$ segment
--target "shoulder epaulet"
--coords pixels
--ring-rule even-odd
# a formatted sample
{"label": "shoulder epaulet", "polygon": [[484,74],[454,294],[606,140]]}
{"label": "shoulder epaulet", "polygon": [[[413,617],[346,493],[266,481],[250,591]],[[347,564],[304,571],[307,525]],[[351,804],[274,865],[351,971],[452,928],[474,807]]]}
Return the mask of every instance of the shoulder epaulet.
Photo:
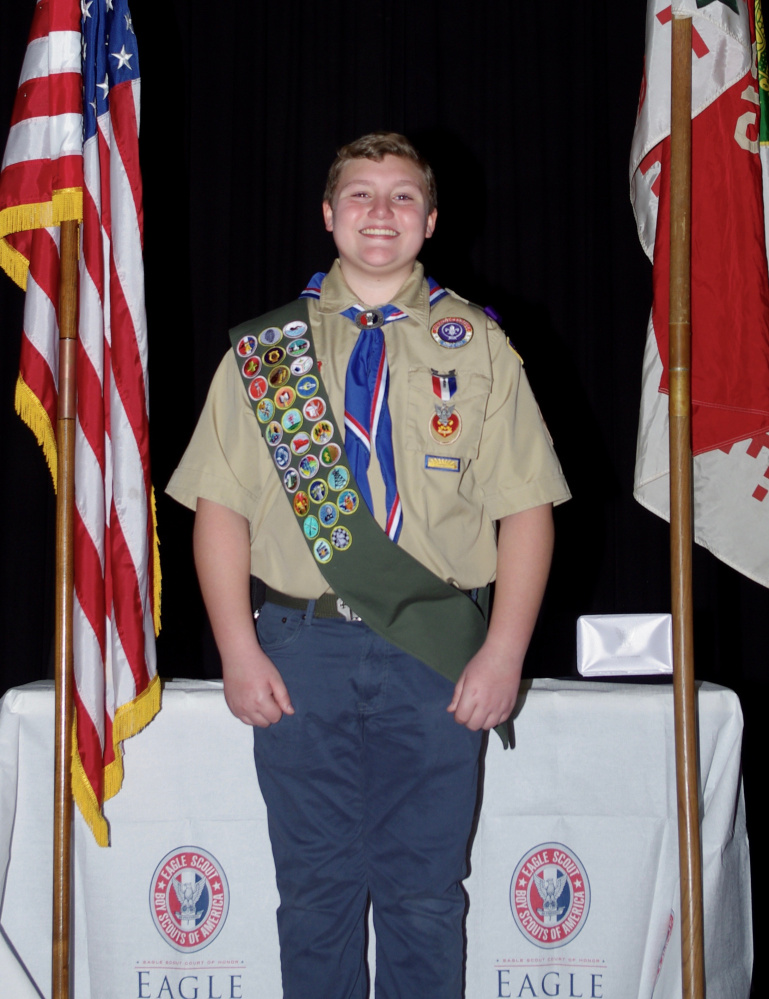
{"label": "shoulder epaulet", "polygon": [[491,319],[498,325],[505,336],[507,345],[512,352],[518,359],[522,366],[524,365],[523,359],[510,340],[504,329],[502,318],[496,310],[491,306],[484,307],[472,302],[456,293],[452,289],[446,288],[446,292],[454,298],[463,303],[477,309]]}

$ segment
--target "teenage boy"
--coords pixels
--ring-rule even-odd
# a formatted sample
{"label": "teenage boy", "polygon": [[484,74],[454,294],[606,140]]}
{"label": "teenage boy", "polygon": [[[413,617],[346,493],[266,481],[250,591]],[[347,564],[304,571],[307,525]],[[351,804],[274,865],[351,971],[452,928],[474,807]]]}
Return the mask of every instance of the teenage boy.
{"label": "teenage boy", "polygon": [[[225,696],[232,713],[254,728],[256,769],[268,813],[280,898],[278,920],[285,999],[365,997],[365,911],[370,897],[377,939],[376,990],[377,999],[453,999],[462,993],[465,854],[474,810],[481,734],[507,720],[516,701],[523,660],[544,591],[553,545],[552,506],[570,495],[520,364],[497,325],[480,310],[425,277],[416,257],[437,223],[434,174],[405,137],[375,132],[343,148],[331,167],[322,212],[339,254],[329,275],[315,274],[300,302],[239,327],[216,375],[192,441],[168,488],[171,495],[196,510],[194,547],[201,588],[222,660]],[[267,599],[254,630],[248,587],[252,573],[267,582]],[[482,615],[484,588],[496,578],[496,594],[487,633]]]}

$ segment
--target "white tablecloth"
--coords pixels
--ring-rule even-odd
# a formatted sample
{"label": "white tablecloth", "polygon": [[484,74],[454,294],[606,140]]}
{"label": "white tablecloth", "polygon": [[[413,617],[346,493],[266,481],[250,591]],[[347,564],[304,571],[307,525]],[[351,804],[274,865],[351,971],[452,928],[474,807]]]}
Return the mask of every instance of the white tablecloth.
{"label": "white tablecloth", "polygon": [[[492,733],[486,758],[483,802],[473,847],[469,892],[467,999],[579,997],[586,999],[678,999],[681,992],[675,778],[672,696],[670,687],[536,680],[519,703],[513,750],[506,752]],[[74,841],[74,999],[280,999],[281,989],[274,912],[278,902],[264,809],[253,770],[251,732],[228,714],[219,683],[181,681],[165,684],[162,712],[145,731],[126,743],[124,788],[107,806],[113,846],[100,850],[77,814]],[[50,994],[53,725],[53,689],[39,682],[7,692],[0,709],[0,999],[23,999]],[[734,693],[705,683],[699,690],[699,716],[707,990],[711,999],[747,999],[752,963],[748,850],[739,770],[742,716]],[[193,903],[192,919],[172,944],[178,901],[167,885],[175,878],[178,890],[204,891]]]}

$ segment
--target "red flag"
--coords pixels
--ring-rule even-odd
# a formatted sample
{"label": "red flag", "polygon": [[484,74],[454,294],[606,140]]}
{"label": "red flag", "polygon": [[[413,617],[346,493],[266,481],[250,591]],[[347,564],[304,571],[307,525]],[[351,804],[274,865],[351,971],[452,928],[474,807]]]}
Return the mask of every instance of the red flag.
{"label": "red flag", "polygon": [[132,21],[125,0],[40,0],[36,6],[0,179],[0,265],[27,291],[16,407],[40,441],[56,483],[59,244],[59,223],[69,219],[81,220],[74,536],[75,595],[73,621],[76,726],[73,760],[73,795],[99,843],[108,844],[108,829],[102,803],[118,791],[122,781],[121,742],[144,726],[159,709],[160,689],[156,673],[154,640],[159,616],[159,572],[149,460],[146,327],[142,258],[142,196],[138,162],[139,72]]}
{"label": "red flag", "polygon": [[759,88],[753,10],[743,2],[698,4],[693,0],[652,0],[648,7],[646,66],[631,157],[631,191],[641,242],[653,262],[654,302],[647,343],[635,491],[640,503],[669,518],[667,425],[669,264],[670,46],[673,9],[692,17],[692,251],[691,274],[692,358],[692,447],[694,455],[694,539],[746,574],[769,586],[769,501],[764,502],[769,464],[769,283],[765,240],[762,166],[759,154]]}

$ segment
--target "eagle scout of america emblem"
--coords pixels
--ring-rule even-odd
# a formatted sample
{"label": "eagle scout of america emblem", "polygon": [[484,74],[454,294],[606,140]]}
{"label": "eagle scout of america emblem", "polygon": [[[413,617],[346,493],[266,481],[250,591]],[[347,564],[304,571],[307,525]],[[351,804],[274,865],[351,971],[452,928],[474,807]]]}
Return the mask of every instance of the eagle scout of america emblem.
{"label": "eagle scout of america emblem", "polygon": [[528,851],[517,865],[510,884],[510,907],[518,929],[528,941],[543,949],[562,947],[580,932],[588,916],[591,898],[590,885],[584,866],[571,849],[557,842],[547,842],[539,845]]}
{"label": "eagle scout of america emblem", "polygon": [[159,933],[170,946],[181,953],[191,953],[202,949],[212,942],[220,932],[226,920],[229,906],[229,886],[221,864],[207,851],[191,846],[174,849],[160,861],[152,877],[150,888],[150,909],[154,923]]}

